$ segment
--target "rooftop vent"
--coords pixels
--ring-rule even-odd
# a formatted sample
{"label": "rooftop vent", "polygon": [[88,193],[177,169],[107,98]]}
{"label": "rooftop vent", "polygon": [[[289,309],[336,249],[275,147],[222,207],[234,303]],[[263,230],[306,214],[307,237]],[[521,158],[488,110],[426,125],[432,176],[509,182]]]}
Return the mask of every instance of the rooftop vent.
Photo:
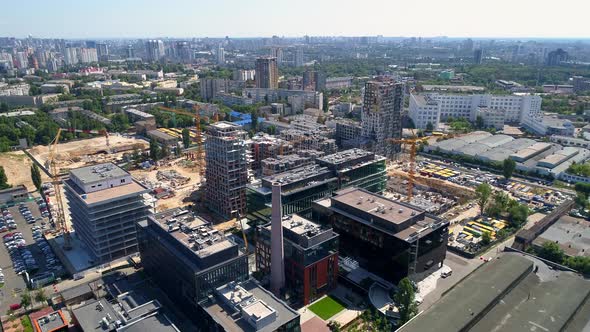
{"label": "rooftop vent", "polygon": [[399,214],[403,213],[403,209],[401,207],[398,211],[398,213],[401,213]]}

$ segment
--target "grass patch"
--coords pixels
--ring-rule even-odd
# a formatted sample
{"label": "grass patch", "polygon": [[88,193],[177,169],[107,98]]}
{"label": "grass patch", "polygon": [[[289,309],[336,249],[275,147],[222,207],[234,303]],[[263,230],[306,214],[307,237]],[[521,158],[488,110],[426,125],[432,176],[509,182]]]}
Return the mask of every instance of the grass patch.
{"label": "grass patch", "polygon": [[21,319],[21,323],[23,327],[23,331],[26,332],[34,332],[34,330],[31,321],[29,317],[25,315]]}
{"label": "grass patch", "polygon": [[324,320],[326,320],[330,318],[344,309],[346,307],[334,298],[326,295],[326,297],[308,307],[308,309],[315,313],[317,315]]}

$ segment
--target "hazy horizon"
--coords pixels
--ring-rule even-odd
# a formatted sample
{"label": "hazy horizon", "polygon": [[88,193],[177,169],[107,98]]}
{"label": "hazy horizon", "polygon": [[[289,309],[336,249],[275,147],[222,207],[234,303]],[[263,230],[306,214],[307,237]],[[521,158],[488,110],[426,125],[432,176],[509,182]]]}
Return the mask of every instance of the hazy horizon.
{"label": "hazy horizon", "polygon": [[322,1],[302,0],[294,2],[255,0],[245,3],[239,0],[199,1],[168,0],[163,7],[161,1],[145,0],[86,2],[59,0],[52,2],[33,0],[25,8],[14,2],[6,3],[0,15],[0,36],[23,38],[29,35],[39,38],[89,39],[188,38],[222,38],[226,36],[234,38],[261,38],[276,35],[281,37],[324,36],[344,37],[373,36],[398,37],[504,39],[550,39],[575,40],[590,38],[590,30],[586,24],[586,14],[590,8],[590,2],[581,0],[570,0],[567,5],[550,7],[533,0],[510,1],[498,0],[485,4],[474,5],[474,1],[462,0],[407,2],[396,2],[380,0],[367,0],[361,3],[346,1],[326,0]]}

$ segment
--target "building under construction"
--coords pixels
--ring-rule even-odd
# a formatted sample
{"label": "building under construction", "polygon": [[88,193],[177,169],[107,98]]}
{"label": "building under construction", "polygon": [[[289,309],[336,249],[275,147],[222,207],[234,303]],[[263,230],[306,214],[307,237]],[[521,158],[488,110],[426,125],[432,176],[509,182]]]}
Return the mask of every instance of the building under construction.
{"label": "building under construction", "polygon": [[402,114],[404,102],[405,87],[403,83],[399,83],[384,78],[379,80],[370,81],[365,84],[365,89],[361,116],[362,138],[366,140],[371,150],[388,158],[392,158],[397,153],[401,152],[401,145],[397,143],[388,142],[388,139],[402,139]]}
{"label": "building under construction", "polygon": [[365,189],[374,192],[381,193],[386,187],[387,178],[386,171],[386,159],[382,156],[376,155],[375,153],[361,149],[350,149],[319,158],[315,161],[321,166],[326,167],[332,171],[338,180],[338,188],[343,188],[352,186]]}
{"label": "building under construction", "polygon": [[143,195],[149,191],[146,187],[135,181],[129,173],[111,163],[94,165],[71,170],[69,179],[64,182],[65,193],[69,204],[69,209],[76,236],[83,241],[98,263],[103,263],[137,252],[137,241],[135,223],[146,219],[150,212]]}
{"label": "building under construction", "polygon": [[314,159],[309,157],[302,156],[298,154],[291,154],[287,155],[279,155],[273,158],[267,158],[261,161],[261,170],[263,176],[269,176],[291,170],[300,167],[312,164],[314,163]]}
{"label": "building under construction", "polygon": [[282,139],[266,134],[258,134],[246,141],[249,148],[249,160],[250,168],[257,173],[261,173],[261,161],[268,158],[275,158],[281,155],[288,155],[294,153],[294,148],[292,144]]}
{"label": "building under construction", "polygon": [[353,149],[329,155],[316,159],[315,164],[296,168],[285,172],[264,177],[260,182],[248,186],[248,212],[250,216],[263,221],[270,221],[271,188],[273,183],[280,183],[282,191],[282,197],[283,215],[298,213],[305,215],[310,212],[312,202],[319,199],[330,196],[336,190],[347,187],[354,186],[378,193],[382,192],[386,186],[387,175],[385,171],[385,158],[361,149]]}
{"label": "building under construction", "polygon": [[224,218],[235,218],[245,215],[246,209],[246,189],[248,173],[247,150],[246,140],[247,134],[240,126],[229,122],[221,121],[211,125],[207,129],[205,145],[206,173],[206,199],[207,205],[211,210]]}
{"label": "building under construction", "polygon": [[292,143],[296,149],[305,149],[316,150],[321,151],[327,154],[334,153],[337,151],[337,146],[335,140],[322,135],[318,132],[308,132],[300,130],[294,129],[287,130],[281,131],[281,138]]}
{"label": "building under construction", "polygon": [[441,267],[446,256],[449,222],[437,217],[406,203],[392,200],[365,190],[356,188],[349,188],[338,191],[335,196],[313,203],[313,219],[322,224],[331,226],[339,235],[339,255],[353,258],[365,269],[385,279],[395,283],[406,276],[426,271],[434,267]]}

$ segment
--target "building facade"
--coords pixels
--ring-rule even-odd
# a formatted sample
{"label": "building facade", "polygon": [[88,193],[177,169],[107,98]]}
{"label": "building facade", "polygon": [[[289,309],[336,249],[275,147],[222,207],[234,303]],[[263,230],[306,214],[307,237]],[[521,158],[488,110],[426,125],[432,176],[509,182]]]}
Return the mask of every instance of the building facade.
{"label": "building facade", "polygon": [[370,81],[365,84],[365,89],[363,101],[363,106],[361,115],[362,137],[370,142],[370,146],[373,151],[388,158],[401,151],[401,144],[388,141],[392,139],[401,139],[402,135],[402,114],[404,102],[405,88],[403,83],[398,83],[385,79],[380,80]]}
{"label": "building facade", "polygon": [[255,69],[256,73],[255,78],[256,84],[256,88],[271,89],[278,89],[278,76],[279,76],[277,64],[277,59],[274,57],[262,57],[256,59],[256,67]]}
{"label": "building facade", "polygon": [[149,189],[135,181],[129,173],[111,163],[107,163],[70,170],[70,178],[64,182],[65,194],[67,198],[71,217],[76,236],[85,244],[98,263],[104,263],[137,252],[137,240],[135,224],[147,218],[150,213],[149,207],[143,196]]}
{"label": "building facade", "polygon": [[433,267],[441,267],[445,258],[449,223],[422,210],[405,203],[394,201],[362,189],[348,188],[338,192],[332,197],[313,203],[313,220],[323,224],[331,225],[335,232],[339,234],[339,255],[350,257],[358,261],[360,266],[385,279],[395,283],[407,276],[426,271]]}
{"label": "building facade", "polygon": [[248,256],[239,250],[238,245],[230,241],[222,234],[215,230],[204,220],[188,211],[178,208],[161,212],[152,216],[137,225],[139,251],[144,270],[160,288],[164,290],[169,297],[174,299],[190,318],[199,308],[199,302],[205,299],[219,287],[231,281],[243,281],[248,279]]}
{"label": "building facade", "polygon": [[[291,302],[305,305],[309,304],[335,288],[337,284],[338,266],[338,235],[329,227],[324,227],[298,215],[292,215],[282,219],[284,239],[285,279],[286,290],[295,300]],[[270,272],[271,252],[271,224],[257,227],[256,258],[256,269],[266,274]]]}
{"label": "building facade", "polygon": [[206,197],[209,208],[224,218],[244,217],[246,209],[246,189],[248,172],[246,134],[241,126],[228,122],[222,121],[211,125],[207,129],[205,144],[206,174]]}

